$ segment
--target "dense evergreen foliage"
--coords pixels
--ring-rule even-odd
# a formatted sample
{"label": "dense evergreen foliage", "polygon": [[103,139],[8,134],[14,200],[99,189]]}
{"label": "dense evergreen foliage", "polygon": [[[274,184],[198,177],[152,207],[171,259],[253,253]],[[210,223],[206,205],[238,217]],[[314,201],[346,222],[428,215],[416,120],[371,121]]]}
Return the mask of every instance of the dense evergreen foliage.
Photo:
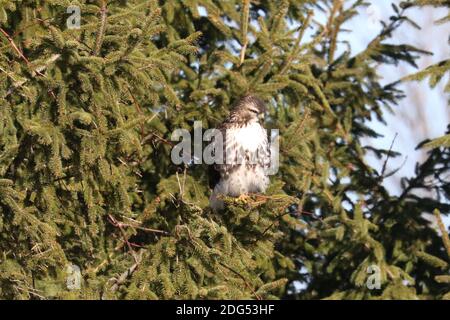
{"label": "dense evergreen foliage", "polygon": [[[450,7],[447,0],[409,1],[393,9],[392,15],[365,50],[356,54],[340,38],[346,23],[368,5],[365,1],[317,0],[215,0],[132,1],[0,0],[0,298],[5,299],[232,299],[294,298],[299,299],[450,299],[450,241],[443,223],[438,231],[422,214],[435,212],[437,222],[450,213],[450,141],[448,135],[420,146],[429,149],[429,158],[417,167],[415,178],[403,180],[403,194],[394,197],[383,185],[383,180],[392,173],[370,167],[365,160],[369,152],[386,161],[398,154],[391,150],[379,150],[363,144],[364,137],[380,137],[368,126],[371,119],[380,119],[404,97],[396,78],[387,86],[381,85],[377,69],[380,65],[415,64],[416,59],[427,51],[404,44],[392,44],[393,33],[405,23],[415,24],[407,15],[413,6],[433,5]],[[204,129],[216,127],[228,113],[230,105],[248,91],[262,97],[269,106],[265,127],[280,129],[280,171],[272,177],[267,195],[252,195],[247,202],[228,198],[226,211],[214,214],[208,206],[208,169],[206,165],[175,166],[171,160],[171,132],[180,127],[193,132],[193,121],[202,121]],[[448,77],[450,66],[449,59],[401,81],[430,79],[431,86]],[[82,282],[79,291],[66,288],[67,267],[73,264],[81,268]],[[68,6],[79,6],[82,20],[79,28],[68,28]],[[379,271],[380,287],[367,286],[370,277]]]}

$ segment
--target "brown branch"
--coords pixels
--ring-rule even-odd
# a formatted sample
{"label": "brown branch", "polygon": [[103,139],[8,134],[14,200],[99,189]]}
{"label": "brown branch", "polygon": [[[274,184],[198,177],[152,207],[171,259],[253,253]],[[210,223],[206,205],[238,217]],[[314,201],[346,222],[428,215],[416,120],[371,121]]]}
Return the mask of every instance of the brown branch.
{"label": "brown branch", "polygon": [[[26,64],[30,69],[32,73],[34,72],[40,76],[45,77],[45,75],[37,68],[36,70],[32,70],[30,61],[28,59],[18,47],[15,43],[13,39],[11,37],[4,29],[0,27],[0,33],[1,33],[6,37],[9,42],[11,46],[16,52],[22,60],[24,60]],[[56,96],[53,91],[54,90],[49,89],[48,91],[55,100],[57,100]]]}
{"label": "brown branch", "polygon": [[119,223],[117,221],[110,213],[108,216],[108,217],[110,221],[113,226],[118,227],[126,244],[134,259],[136,263],[138,262],[138,258],[134,249],[133,248],[133,247],[129,241],[124,229],[123,230],[123,226]]}
{"label": "brown branch", "polygon": [[235,274],[240,278],[242,279],[246,287],[251,290],[253,294],[256,298],[258,300],[262,300],[262,297],[259,296],[256,291],[252,288],[248,282],[241,274],[230,267],[221,262],[219,262],[220,265],[229,270]]}
{"label": "brown branch", "polygon": [[136,226],[129,224],[124,223],[120,223],[121,226],[134,228],[140,230],[153,233],[157,233],[165,235],[170,235],[170,233],[166,231],[155,229],[144,227]]}
{"label": "brown branch", "polygon": [[26,58],[22,51],[18,48],[14,41],[11,37],[4,29],[0,27],[0,31],[6,38],[9,42],[12,47],[20,57],[22,59],[23,59],[28,66],[30,65],[30,61]]}
{"label": "brown branch", "polygon": [[[135,106],[137,110],[140,115],[143,115],[143,112],[141,107],[137,100],[135,98],[130,88],[127,85],[127,89],[129,93],[133,103]],[[144,123],[141,123],[141,139],[145,138],[144,137]]]}
{"label": "brown branch", "polygon": [[174,145],[174,143],[165,139],[153,132],[151,132],[151,133],[142,139],[141,142],[142,145],[146,143],[147,141],[151,140],[152,137],[155,137],[160,141],[166,144],[171,146],[172,148]]}
{"label": "brown branch", "polygon": [[[40,69],[33,70],[30,65],[31,65],[30,61],[28,59],[18,47],[15,43],[13,39],[11,37],[4,29],[0,27],[0,31],[7,39],[14,50],[19,55],[21,59],[25,61],[26,65],[30,68],[33,73],[33,71],[37,74],[43,77],[45,77],[45,75],[38,70]],[[56,98],[54,95],[54,94],[52,95]],[[51,91],[50,91],[50,92],[54,93]]]}
{"label": "brown branch", "polygon": [[118,277],[117,279],[112,278],[110,281],[113,279],[114,283],[109,290],[111,291],[109,292],[115,292],[119,287],[122,284],[135,272],[139,265],[142,260],[143,251],[140,251],[140,253],[135,263]]}
{"label": "brown branch", "polygon": [[166,235],[170,235],[170,233],[166,231],[155,229],[143,227],[127,223],[121,222],[116,219],[110,215],[108,215],[108,217],[113,225],[117,227],[129,227],[149,232],[162,234]]}

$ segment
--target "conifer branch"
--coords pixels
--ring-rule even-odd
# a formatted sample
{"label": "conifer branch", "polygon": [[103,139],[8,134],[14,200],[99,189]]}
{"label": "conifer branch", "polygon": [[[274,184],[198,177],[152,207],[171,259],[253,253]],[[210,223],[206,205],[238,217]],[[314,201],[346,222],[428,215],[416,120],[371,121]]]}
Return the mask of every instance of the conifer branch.
{"label": "conifer branch", "polygon": [[170,233],[166,231],[155,229],[143,227],[137,225],[133,225],[128,223],[121,222],[116,219],[110,215],[109,214],[109,218],[111,222],[114,226],[122,228],[124,227],[128,227],[148,232],[157,233],[165,235],[170,235]]}
{"label": "conifer branch", "polygon": [[52,20],[54,18],[50,18],[42,19],[36,18],[36,22],[31,23],[14,32],[14,33],[11,37],[13,38],[27,29],[34,26],[38,24],[43,24],[47,22],[48,21]]}
{"label": "conifer branch", "polygon": [[283,144],[281,152],[285,154],[289,153],[291,150],[295,145],[295,144],[298,140],[298,138],[302,136],[305,131],[305,127],[310,118],[310,110],[306,109],[304,114],[301,120],[298,124],[293,124],[294,127],[295,125],[295,129],[289,140],[285,143]]}
{"label": "conifer branch", "polygon": [[144,252],[142,249],[137,256],[136,259],[135,263],[124,272],[117,278],[112,278],[108,281],[113,281],[114,283],[109,290],[110,292],[114,292],[124,283],[125,283],[128,278],[131,277],[138,267],[142,260],[142,257]]}
{"label": "conifer branch", "polygon": [[23,281],[15,279],[11,279],[12,282],[16,283],[14,286],[15,289],[25,293],[36,297],[42,300],[46,300],[46,297],[42,295],[42,292],[28,285]]}
{"label": "conifer branch", "polygon": [[[134,96],[128,85],[127,88],[127,89],[129,93],[133,103],[135,105],[136,109],[141,116],[143,115],[143,113],[142,109],[140,105]],[[144,123],[141,123],[141,139],[145,138],[144,137]]]}
{"label": "conifer branch", "polygon": [[95,48],[93,54],[94,56],[98,56],[100,52],[103,41],[104,35],[106,29],[107,11],[107,0],[101,0],[101,4],[100,13],[101,17],[100,18],[100,23],[96,38],[95,44]]}
{"label": "conifer branch", "polygon": [[96,266],[95,267],[91,267],[86,270],[86,274],[91,274],[89,273],[95,274],[106,264],[107,264],[114,255],[115,252],[121,249],[125,246],[125,242],[120,242],[114,249],[114,251],[108,254],[107,257]]}
{"label": "conifer branch", "polygon": [[340,27],[340,22],[338,18],[338,14],[342,13],[343,5],[343,0],[334,0],[328,23],[327,28],[330,32],[330,43],[328,57],[328,61],[330,64],[333,62],[336,49],[337,45],[337,39]]}
{"label": "conifer branch", "polygon": [[6,38],[10,44],[11,46],[21,59],[23,59],[28,66],[30,65],[30,61],[26,58],[22,51],[20,50],[11,37],[4,29],[0,27],[0,31]]}
{"label": "conifer branch", "polygon": [[123,240],[126,244],[136,263],[137,265],[138,261],[138,258],[134,249],[133,248],[132,244],[129,241],[129,237],[127,236],[125,231],[121,223],[120,223],[110,214],[109,213],[108,217],[112,225],[119,228],[121,235],[122,233]]}
{"label": "conifer branch", "polygon": [[151,139],[154,138],[155,138],[160,141],[169,146],[173,147],[175,144],[168,140],[162,137],[153,131],[151,133],[144,137],[141,141],[141,145],[143,145],[149,141],[153,140]]}
{"label": "conifer branch", "polygon": [[299,34],[296,41],[293,49],[284,63],[279,73],[279,75],[283,75],[289,68],[291,64],[295,57],[299,54],[300,50],[300,45],[306,30],[308,28],[311,21],[313,15],[313,11],[309,10],[307,14],[307,16],[303,22],[302,26],[300,27]]}
{"label": "conifer branch", "polygon": [[435,276],[435,278],[436,282],[441,283],[443,283],[450,284],[450,276],[448,275],[438,275],[440,276]]}
{"label": "conifer branch", "polygon": [[248,43],[248,36],[247,34],[248,32],[249,16],[250,0],[243,0],[242,3],[241,25],[241,42],[242,46],[240,54],[240,64],[241,66],[245,59],[245,55]]}
{"label": "conifer branch", "polygon": [[[16,52],[22,60],[26,63],[27,67],[31,68],[30,66],[31,64],[27,57],[23,54],[22,50],[20,50],[11,37],[4,29],[0,27],[0,33],[1,33],[6,37],[9,42],[11,46]],[[45,77],[45,75],[41,72],[39,68],[30,71],[39,75],[40,76]],[[48,93],[56,100],[57,100],[56,96],[51,88],[50,90],[49,88]],[[22,86],[24,82],[17,85]]]}
{"label": "conifer branch", "polygon": [[[9,42],[11,46],[14,50],[25,63],[29,68],[31,64],[27,57],[23,54],[22,50],[20,50],[11,37],[4,29],[0,27],[0,33],[1,33],[6,37]],[[36,69],[34,70],[30,70],[33,71],[37,74],[43,77],[45,77],[45,75],[38,70],[40,69]]]}
{"label": "conifer branch", "polygon": [[443,222],[440,212],[436,209],[434,212],[435,217],[437,222],[437,224],[441,233],[441,236],[449,258],[450,260],[450,242],[449,235],[444,223]]}
{"label": "conifer branch", "polygon": [[230,271],[236,275],[240,278],[241,278],[247,288],[252,291],[253,295],[255,296],[257,300],[262,300],[262,299],[248,282],[243,275],[242,275],[237,271],[232,268],[221,262],[219,262],[219,264]]}

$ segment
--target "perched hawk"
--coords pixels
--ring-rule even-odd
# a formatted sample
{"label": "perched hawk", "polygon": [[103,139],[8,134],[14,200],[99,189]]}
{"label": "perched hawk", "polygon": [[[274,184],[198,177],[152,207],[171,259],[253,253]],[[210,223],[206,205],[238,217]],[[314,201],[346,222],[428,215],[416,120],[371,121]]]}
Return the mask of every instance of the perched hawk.
{"label": "perched hawk", "polygon": [[220,199],[220,195],[235,197],[240,197],[250,193],[264,193],[269,183],[268,171],[270,163],[270,152],[267,133],[259,121],[264,118],[265,109],[265,105],[263,101],[257,97],[252,95],[248,95],[241,98],[234,106],[229,116],[221,125],[218,129],[222,133],[223,141],[223,164],[216,164],[213,168],[213,173],[216,177],[216,181],[213,181],[212,186],[214,189],[210,199],[210,205],[215,211],[223,209],[224,205],[223,201]]}

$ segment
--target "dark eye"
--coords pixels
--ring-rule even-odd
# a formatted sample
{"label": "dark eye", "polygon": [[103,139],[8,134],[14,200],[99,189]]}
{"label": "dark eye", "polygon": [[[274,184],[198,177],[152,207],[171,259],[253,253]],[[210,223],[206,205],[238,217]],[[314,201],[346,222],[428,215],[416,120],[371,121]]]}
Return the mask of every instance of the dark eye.
{"label": "dark eye", "polygon": [[249,111],[253,113],[257,114],[260,112],[256,109],[249,109]]}

